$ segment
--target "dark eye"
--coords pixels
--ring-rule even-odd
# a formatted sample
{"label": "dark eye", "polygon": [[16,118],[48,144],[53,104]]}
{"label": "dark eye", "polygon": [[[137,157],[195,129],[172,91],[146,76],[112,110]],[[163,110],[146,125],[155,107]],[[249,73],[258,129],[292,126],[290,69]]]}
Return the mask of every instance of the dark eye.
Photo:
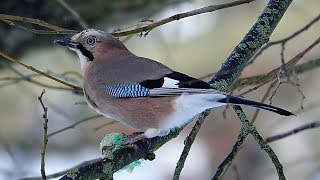
{"label": "dark eye", "polygon": [[97,42],[97,38],[94,36],[88,36],[86,39],[86,45],[91,46],[92,46]]}

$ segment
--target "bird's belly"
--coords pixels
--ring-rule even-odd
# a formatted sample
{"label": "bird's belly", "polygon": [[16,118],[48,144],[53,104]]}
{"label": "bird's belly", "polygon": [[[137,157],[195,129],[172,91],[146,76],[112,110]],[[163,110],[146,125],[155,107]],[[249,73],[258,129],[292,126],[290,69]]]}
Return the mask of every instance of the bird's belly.
{"label": "bird's belly", "polygon": [[207,109],[212,108],[218,107],[224,105],[223,103],[220,103],[215,100],[220,95],[208,94],[182,94],[182,95],[178,97],[175,101],[174,106],[175,111],[168,116],[166,120],[162,121],[161,125],[160,123],[160,128],[168,131],[169,130],[175,128],[181,127],[186,124],[190,122],[194,117]]}
{"label": "bird's belly", "polygon": [[107,117],[112,118],[121,122],[133,128],[143,131],[145,131],[150,128],[159,129],[161,124],[172,114],[174,109],[174,103],[175,97],[166,97],[152,98],[148,97],[134,98],[121,98],[110,97],[101,99],[96,103],[98,108],[97,112]]}

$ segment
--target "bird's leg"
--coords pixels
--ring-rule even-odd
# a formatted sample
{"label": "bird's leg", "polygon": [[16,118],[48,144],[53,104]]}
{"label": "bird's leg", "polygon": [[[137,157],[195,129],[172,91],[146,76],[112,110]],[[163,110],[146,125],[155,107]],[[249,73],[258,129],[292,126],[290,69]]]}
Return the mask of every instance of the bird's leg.
{"label": "bird's leg", "polygon": [[132,134],[126,138],[127,139],[122,140],[120,144],[123,146],[132,146],[135,142],[146,139],[147,137],[146,138],[145,133],[141,132],[136,132]]}
{"label": "bird's leg", "polygon": [[[159,129],[150,128],[148,129],[143,133],[141,132],[134,133],[131,135],[126,139],[121,142],[121,145],[129,146],[133,144],[138,141],[146,139],[148,139],[158,136],[162,134],[162,131]],[[164,135],[168,134],[168,132],[164,132],[166,133]]]}

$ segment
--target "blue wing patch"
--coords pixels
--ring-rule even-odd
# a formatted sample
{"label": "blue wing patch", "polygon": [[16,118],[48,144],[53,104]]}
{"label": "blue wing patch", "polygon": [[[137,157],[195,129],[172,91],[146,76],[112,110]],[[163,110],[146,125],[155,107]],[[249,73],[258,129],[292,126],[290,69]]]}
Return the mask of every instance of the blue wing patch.
{"label": "blue wing patch", "polygon": [[147,88],[137,83],[135,84],[126,84],[110,85],[106,85],[106,91],[108,95],[116,97],[145,97],[149,95],[149,88]]}

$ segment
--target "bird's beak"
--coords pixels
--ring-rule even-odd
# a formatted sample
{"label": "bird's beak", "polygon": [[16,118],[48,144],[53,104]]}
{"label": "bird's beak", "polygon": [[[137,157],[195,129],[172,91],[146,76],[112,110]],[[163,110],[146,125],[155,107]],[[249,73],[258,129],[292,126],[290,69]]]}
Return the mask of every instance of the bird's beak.
{"label": "bird's beak", "polygon": [[53,42],[58,44],[64,46],[66,46],[72,49],[76,49],[78,44],[79,43],[72,42],[70,37],[64,37],[62,38],[57,39]]}

